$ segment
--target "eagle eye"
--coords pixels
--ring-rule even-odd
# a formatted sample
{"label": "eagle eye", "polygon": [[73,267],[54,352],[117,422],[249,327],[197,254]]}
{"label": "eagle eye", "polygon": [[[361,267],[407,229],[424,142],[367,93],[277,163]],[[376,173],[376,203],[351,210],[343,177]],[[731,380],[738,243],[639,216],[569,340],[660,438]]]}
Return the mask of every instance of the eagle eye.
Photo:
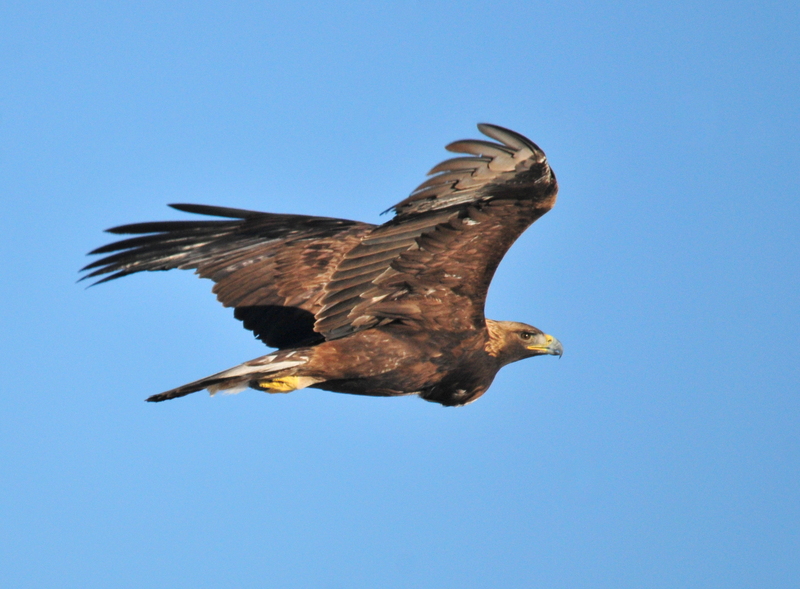
{"label": "eagle eye", "polygon": [[526,332],[528,331],[524,332],[521,332],[520,335],[521,339],[526,340],[532,339],[533,335],[531,332]]}

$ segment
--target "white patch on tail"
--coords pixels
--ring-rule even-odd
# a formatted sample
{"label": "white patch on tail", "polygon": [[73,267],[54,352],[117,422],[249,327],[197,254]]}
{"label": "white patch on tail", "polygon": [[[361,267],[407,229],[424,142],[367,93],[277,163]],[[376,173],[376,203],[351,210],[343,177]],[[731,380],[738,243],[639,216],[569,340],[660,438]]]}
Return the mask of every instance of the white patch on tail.
{"label": "white patch on tail", "polygon": [[[226,394],[236,394],[249,388],[250,379],[246,378],[250,375],[257,375],[264,376],[303,364],[308,361],[308,357],[303,355],[296,356],[297,350],[286,353],[275,353],[252,360],[208,377],[204,380],[227,379],[222,382],[218,382],[205,387],[212,396],[219,392]],[[294,359],[288,359],[294,355]]]}
{"label": "white patch on tail", "polygon": [[228,388],[224,388],[227,386],[223,383],[215,385],[211,385],[207,387],[210,396],[214,396],[216,393],[221,392],[224,394],[229,395],[237,394],[249,388],[247,383],[231,386]]}

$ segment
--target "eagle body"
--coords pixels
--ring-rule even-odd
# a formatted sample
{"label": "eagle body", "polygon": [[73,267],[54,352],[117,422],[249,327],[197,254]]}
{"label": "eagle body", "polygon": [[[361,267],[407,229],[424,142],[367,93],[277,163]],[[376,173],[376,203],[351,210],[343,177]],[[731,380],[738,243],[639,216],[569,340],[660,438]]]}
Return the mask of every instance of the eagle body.
{"label": "eagle body", "polygon": [[393,208],[394,218],[381,225],[331,218],[267,213],[201,205],[171,205],[178,210],[217,217],[213,220],[141,223],[109,229],[113,233],[135,235],[92,251],[106,256],[83,268],[102,282],[137,272],[177,268],[190,269],[215,282],[213,292],[255,336],[277,351],[191,383],[150,397],[147,401],[163,401],[201,390],[235,392],[249,387],[275,394],[309,387],[350,394],[377,396],[413,395],[447,406],[460,406],[475,400],[489,388],[498,370],[508,363],[540,354],[562,355],[561,343],[536,328],[521,323],[485,319],[483,308],[491,279],[503,256],[520,234],[555,204],[557,183],[543,152],[534,143],[513,131],[492,125],[479,125],[481,132],[498,142],[466,140],[448,144],[447,149],[469,155],[448,160],[431,169],[430,178]]}
{"label": "eagle body", "polygon": [[[413,330],[389,325],[359,333],[352,337],[323,344],[305,372],[325,379],[321,383],[310,386],[336,392],[376,396],[395,396],[417,394],[427,400],[435,401],[447,406],[463,405],[481,395],[489,386],[500,367],[499,360],[486,353],[483,332],[459,333],[441,332],[430,338],[422,338]],[[337,359],[344,355],[349,358],[348,369],[342,373],[337,370]],[[380,364],[375,363],[375,350],[382,350]]]}

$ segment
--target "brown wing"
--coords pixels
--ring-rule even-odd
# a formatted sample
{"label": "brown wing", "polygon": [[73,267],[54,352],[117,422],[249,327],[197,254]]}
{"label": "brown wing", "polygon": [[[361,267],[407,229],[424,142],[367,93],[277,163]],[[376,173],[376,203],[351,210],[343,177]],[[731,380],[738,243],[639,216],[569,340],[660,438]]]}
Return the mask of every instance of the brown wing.
{"label": "brown wing", "polygon": [[471,155],[445,161],[431,170],[432,177],[416,189],[408,198],[394,206],[395,218],[374,230],[343,257],[326,288],[315,329],[329,339],[341,337],[360,330],[394,321],[416,324],[420,327],[459,331],[483,327],[485,299],[492,276],[506,251],[525,229],[555,204],[558,183],[542,151],[533,142],[514,132],[497,126],[481,124],[478,130],[499,143],[476,140],[458,141],[447,146],[448,150]]}
{"label": "brown wing", "polygon": [[116,234],[140,234],[136,237],[116,242],[94,250],[92,254],[111,254],[86,266],[84,270],[95,270],[83,278],[105,276],[99,283],[137,272],[150,270],[193,269],[203,278],[209,278],[216,283],[212,290],[226,307],[235,307],[235,316],[269,346],[282,348],[313,344],[323,339],[314,329],[315,314],[321,309],[322,290],[344,254],[375,226],[341,219],[275,214],[200,205],[170,205],[181,211],[228,218],[233,220],[155,222],[127,225],[107,230]]}

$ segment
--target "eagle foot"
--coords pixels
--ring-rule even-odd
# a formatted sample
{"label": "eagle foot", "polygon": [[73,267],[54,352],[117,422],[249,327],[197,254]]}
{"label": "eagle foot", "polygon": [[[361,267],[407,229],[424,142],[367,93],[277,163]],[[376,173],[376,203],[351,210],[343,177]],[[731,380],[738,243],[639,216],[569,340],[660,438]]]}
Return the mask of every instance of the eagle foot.
{"label": "eagle foot", "polygon": [[284,377],[257,380],[256,384],[258,389],[270,393],[287,393],[310,386],[311,385],[321,380],[310,377],[296,376],[286,376]]}

